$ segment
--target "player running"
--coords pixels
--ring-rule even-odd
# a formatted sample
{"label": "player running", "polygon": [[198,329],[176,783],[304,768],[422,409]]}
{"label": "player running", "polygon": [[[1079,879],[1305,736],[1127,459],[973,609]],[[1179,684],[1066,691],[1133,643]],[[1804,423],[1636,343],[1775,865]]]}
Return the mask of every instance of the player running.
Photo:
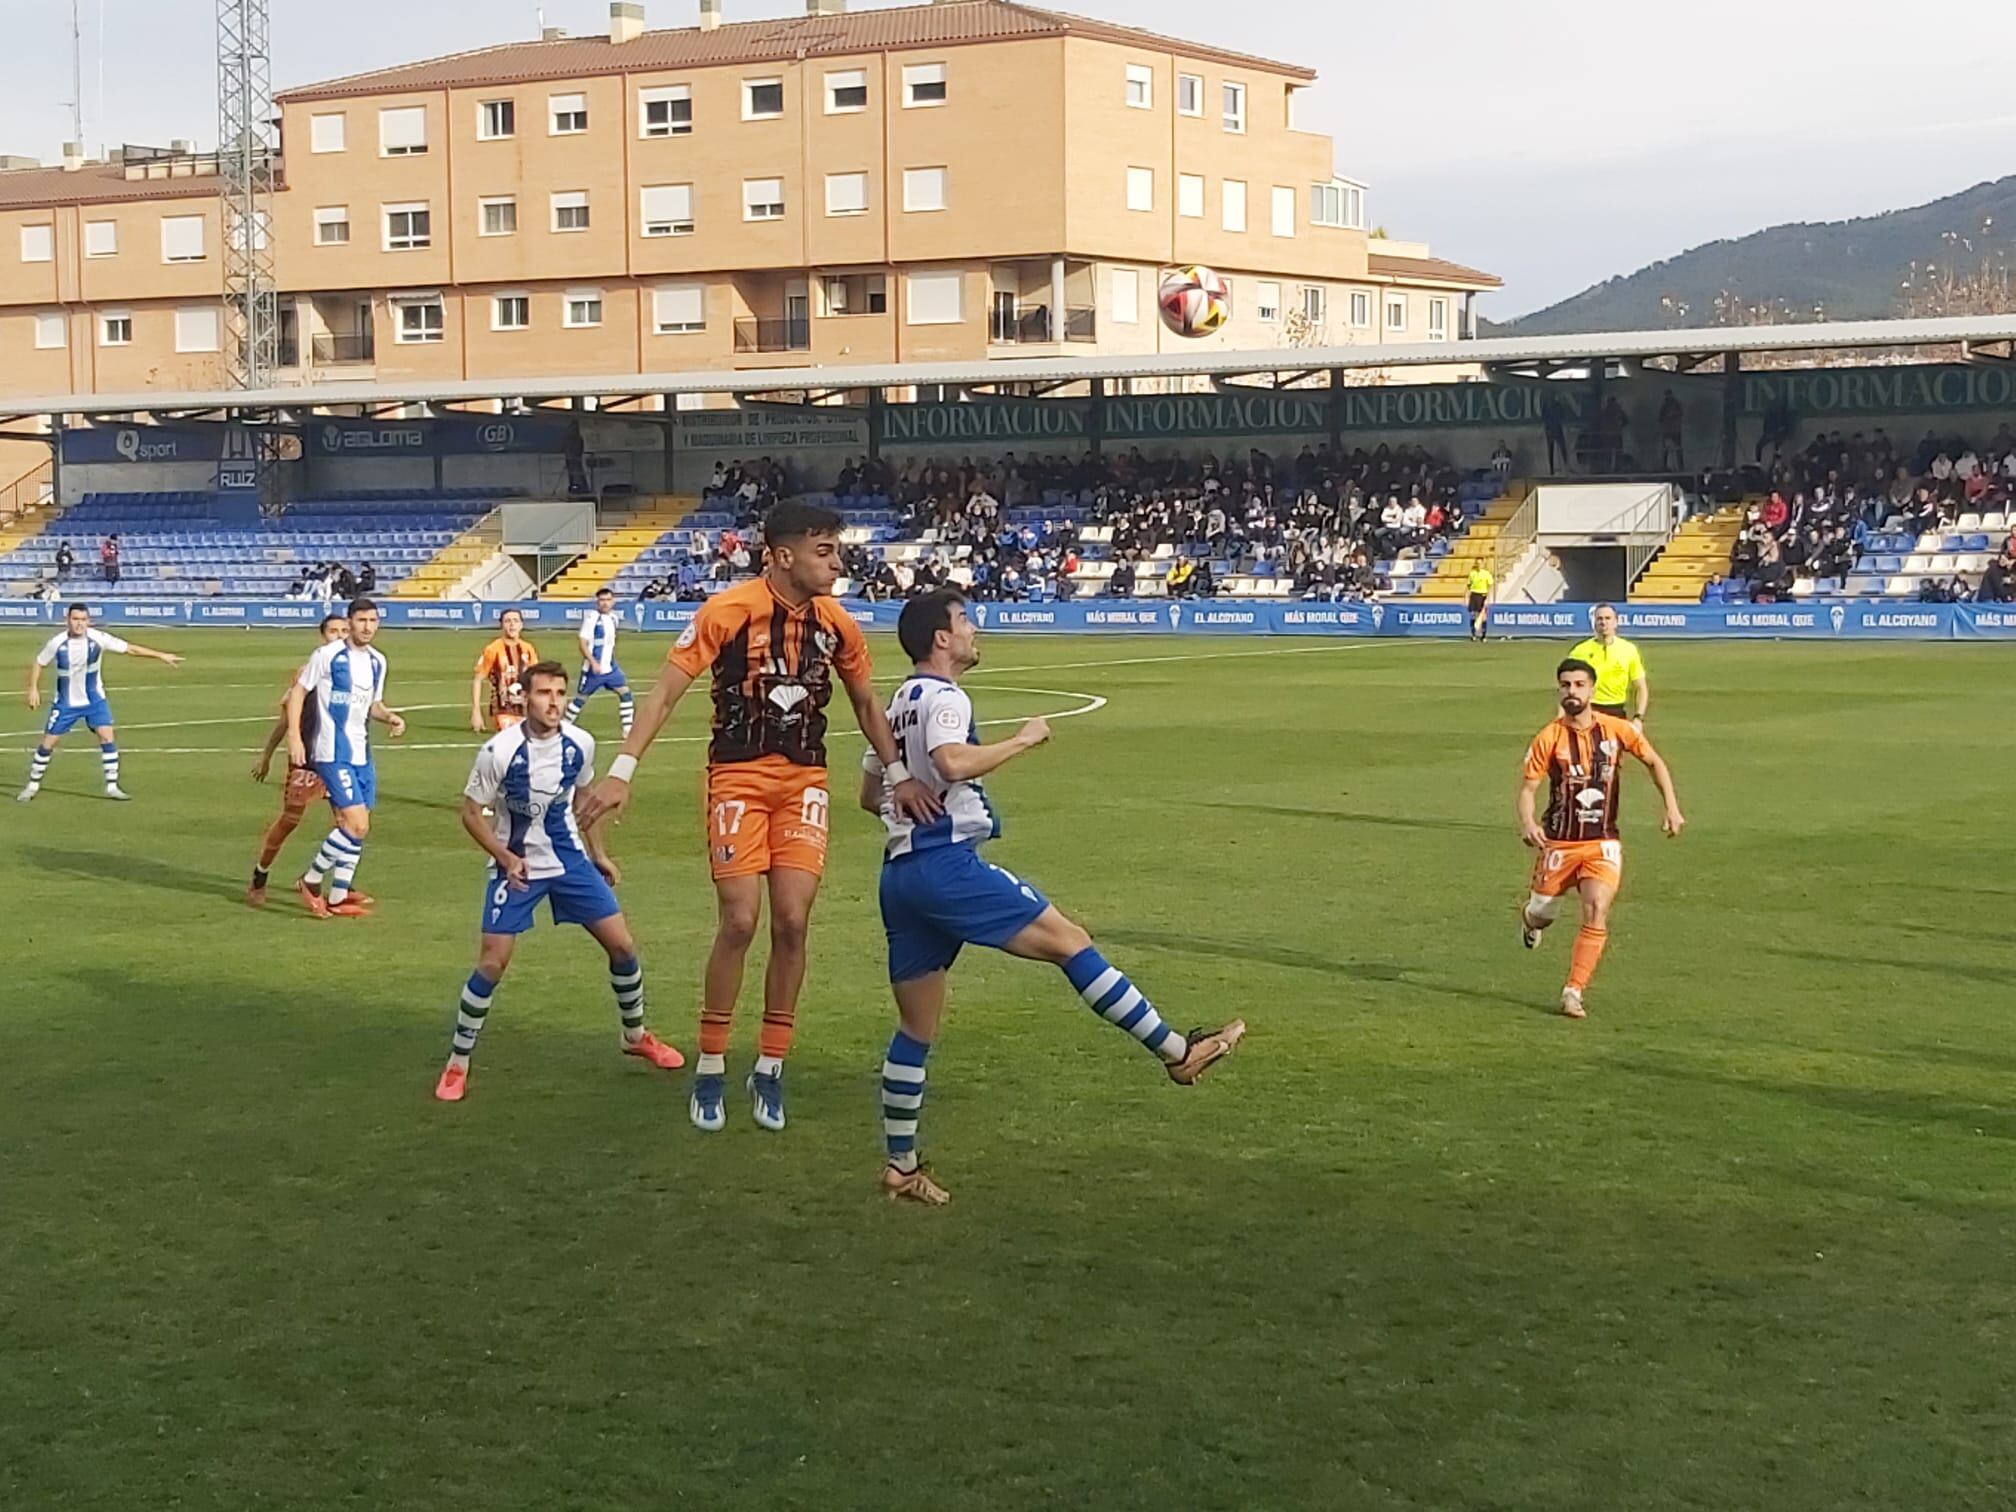
{"label": "player running", "polygon": [[1487,636],[1490,595],[1495,582],[1493,574],[1483,562],[1479,561],[1469,572],[1466,579],[1467,609],[1470,619],[1470,639],[1481,643]]}
{"label": "player running", "polygon": [[50,711],[41,740],[32,753],[28,781],[16,798],[22,803],[33,801],[63,736],[81,722],[98,736],[105,797],[126,802],[131,796],[120,787],[120,761],[113,716],[104,688],[101,663],[105,652],[137,656],[176,666],[184,659],[181,655],[152,649],[93,628],[89,607],[75,602],[67,608],[65,630],[49,638],[30,664],[26,694],[27,708],[38,711],[41,703],[40,682],[42,668],[54,665],[55,674]]}
{"label": "player running", "polygon": [[[1649,684],[1642,655],[1634,643],[1618,634],[1619,614],[1612,604],[1600,603],[1591,612],[1592,636],[1573,647],[1568,656],[1589,664],[1597,674],[1591,704],[1599,712],[1632,719],[1640,728],[1649,709]],[[1635,700],[1635,712],[1627,707],[1627,695]]]}
{"label": "player running", "polygon": [[567,709],[567,717],[570,722],[578,721],[589,698],[599,691],[612,690],[618,698],[622,736],[627,740],[633,728],[634,700],[625,675],[617,663],[615,650],[620,620],[614,611],[615,594],[605,586],[595,594],[595,608],[583,615],[579,629],[579,639],[583,660],[579,686]]}
{"label": "player running", "polygon": [[518,936],[533,928],[538,903],[544,898],[554,924],[581,924],[608,955],[610,981],[620,1017],[623,1051],[668,1071],[683,1066],[683,1056],[644,1028],[643,978],[633,937],[612,889],[621,876],[594,823],[585,825],[577,817],[594,771],[595,741],[562,717],[569,680],[564,666],[551,661],[531,666],[525,673],[524,718],[490,738],[479,751],[460,806],[462,827],[490,858],[476,965],[461,992],[448,1060],[434,1091],[437,1100],[459,1102],[466,1093],[470,1058]]}
{"label": "player running", "polygon": [[[375,901],[352,886],[368,835],[375,798],[375,771],[369,739],[369,724],[374,718],[386,724],[395,738],[405,734],[405,720],[383,702],[387,660],[372,644],[379,625],[379,612],[372,600],[359,598],[349,604],[346,638],[317,649],[287,692],[289,762],[296,767],[311,764],[326,788],[336,822],[295,890],[316,917],[364,915]],[[316,706],[312,745],[303,735],[302,711],[311,698]],[[330,882],[327,902],[320,893],[325,873]]]}
{"label": "player running", "polygon": [[[1583,995],[1607,943],[1607,917],[1621,882],[1623,856],[1617,823],[1622,771],[1619,753],[1627,753],[1645,764],[1665,804],[1661,832],[1677,839],[1684,826],[1671,776],[1663,759],[1633,723],[1591,707],[1596,671],[1586,662],[1569,657],[1556,668],[1561,715],[1538,734],[1528,749],[1516,806],[1522,842],[1540,852],[1521,919],[1523,945],[1535,949],[1569,889],[1579,890],[1581,918],[1559,1011],[1571,1018],[1584,1018]],[[1545,820],[1535,819],[1535,797],[1543,778],[1550,784]]]}
{"label": "player running", "polygon": [[[312,767],[292,765],[291,760],[281,794],[281,811],[264,833],[246,895],[247,905],[257,908],[265,904],[271,867],[285,841],[301,823],[309,803],[327,791]],[[283,691],[279,714],[250,773],[255,781],[265,783],[275,753],[289,736],[288,701]],[[326,614],[318,627],[323,646],[344,640],[348,632],[348,618],[341,613]],[[300,715],[306,726],[302,732],[303,746],[314,744],[315,704],[303,703]]]}
{"label": "player running", "polygon": [[919,1164],[916,1136],[926,1077],[925,1064],[944,1013],[949,970],[966,942],[1058,966],[1089,1008],[1154,1052],[1173,1082],[1190,1085],[1237,1046],[1247,1026],[1237,1018],[1214,1031],[1175,1032],[1123,973],[1108,963],[1083,928],[1066,917],[1031,884],[980,857],[979,846],[1000,834],[1000,823],[980,780],[1051,737],[1044,718],[1029,719],[1014,736],[985,746],[978,742],[970,699],[957,682],[980,661],[975,630],[959,591],[940,588],[906,603],[899,620],[898,638],[915,671],[893,694],[887,713],[905,765],[943,804],[943,813],[921,825],[891,802],[884,759],[872,751],[864,757],[859,804],[882,819],[887,831],[879,899],[888,942],[889,973],[900,1019],[883,1066],[883,1113],[887,1160],[881,1186],[891,1198],[941,1206],[950,1196]]}
{"label": "player running", "polygon": [[[471,728],[475,732],[502,731],[525,717],[525,673],[538,659],[534,646],[522,636],[524,616],[518,609],[505,609],[499,617],[500,634],[485,647],[476,664],[472,683]],[[487,718],[485,707],[487,688]]]}
{"label": "player running", "polygon": [[830,595],[840,572],[840,515],[822,508],[788,500],[773,507],[765,521],[766,571],[709,598],[679,638],[636,726],[582,811],[589,824],[626,804],[638,762],[694,680],[711,668],[713,717],[706,792],[709,855],[719,919],[706,970],[697,1067],[688,1111],[695,1126],[708,1132],[723,1129],[725,1058],[748,950],[758,925],[767,880],[772,935],[758,1054],[747,1084],[756,1123],[774,1131],[786,1126],[781,1077],[806,969],[808,927],[827,851],[829,798],[825,712],[837,673],[862,731],[895,780],[895,803],[920,824],[936,817],[941,807],[902,765],[886,716],[872,686],[869,653],[860,629]]}

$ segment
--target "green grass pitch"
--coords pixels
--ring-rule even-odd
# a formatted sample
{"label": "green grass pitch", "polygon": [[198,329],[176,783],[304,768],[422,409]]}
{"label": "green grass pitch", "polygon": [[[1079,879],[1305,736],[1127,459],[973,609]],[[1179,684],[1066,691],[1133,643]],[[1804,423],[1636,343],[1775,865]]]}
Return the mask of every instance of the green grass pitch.
{"label": "green grass pitch", "polygon": [[[133,804],[100,801],[92,742],[71,740],[34,805],[0,807],[0,1506],[11,1508],[994,1508],[1991,1509],[2016,1499],[2011,1426],[2016,1042],[2011,1039],[2010,660],[1994,646],[1653,645],[1654,735],[1674,766],[1691,829],[1662,842],[1649,781],[1629,775],[1626,884],[1584,1025],[1553,1016],[1568,940],[1521,952],[1512,915],[1528,866],[1510,821],[1517,760],[1551,710],[1552,645],[992,638],[972,687],[983,720],[1090,709],[990,784],[1008,827],[993,856],[1044,885],[1181,1027],[1244,1013],[1248,1043],[1197,1090],[1178,1091],[1046,969],[969,952],[932,1070],[922,1133],[952,1207],[896,1210],[878,1198],[877,1070],[891,1024],[875,905],[877,832],[850,804],[858,736],[836,736],[835,838],[782,1137],[758,1132],[738,1101],[723,1136],[690,1129],[683,1081],[622,1057],[598,952],[577,930],[535,932],[500,990],[460,1108],[429,1098],[474,940],[480,868],[453,815],[474,745],[465,718],[476,636],[388,631],[394,702],[416,710],[405,745],[384,744],[379,817],[359,879],[382,903],[374,920],[312,922],[283,891],[258,915],[239,896],[275,796],[245,774],[282,678],[311,648],[302,633],[156,630],[142,638],[190,654],[182,669],[114,659],[108,673]],[[711,903],[699,842],[697,703],[679,714],[615,837],[657,1030],[690,1052]],[[15,790],[37,722],[14,694],[0,720],[0,776]],[[0,656],[14,688],[40,636],[5,631]],[[752,969],[730,1070],[746,1065],[757,1020]],[[277,872],[303,864],[327,821],[315,810]],[[633,637],[624,658],[646,682],[661,646]],[[600,699],[586,723],[613,750],[615,704]]]}

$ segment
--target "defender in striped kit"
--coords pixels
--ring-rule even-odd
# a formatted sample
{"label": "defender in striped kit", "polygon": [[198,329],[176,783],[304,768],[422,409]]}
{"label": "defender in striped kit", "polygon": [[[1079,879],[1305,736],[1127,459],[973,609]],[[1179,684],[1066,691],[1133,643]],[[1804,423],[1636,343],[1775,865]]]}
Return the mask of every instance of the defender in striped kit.
{"label": "defender in striped kit", "polygon": [[30,665],[26,701],[30,710],[39,710],[41,669],[54,666],[55,678],[51,706],[42,737],[32,755],[28,781],[16,798],[23,803],[33,801],[63,736],[81,722],[98,735],[105,797],[123,802],[131,797],[120,787],[120,761],[112,712],[103,687],[102,662],[106,652],[144,657],[173,666],[183,661],[181,655],[155,650],[94,629],[89,608],[80,602],[68,606],[65,629],[46,642]]}
{"label": "defender in striped kit", "polygon": [[616,642],[620,624],[613,591],[606,587],[596,591],[593,609],[584,614],[577,632],[582,654],[582,668],[578,689],[565,712],[569,722],[578,722],[588,700],[599,691],[613,691],[618,698],[621,733],[626,740],[632,731],[635,711],[634,696],[616,659]]}
{"label": "defender in striped kit", "polygon": [[621,1025],[623,1051],[662,1069],[677,1069],[684,1064],[681,1054],[645,1029],[643,977],[633,938],[612,889],[621,873],[602,843],[599,824],[582,825],[577,809],[594,774],[595,741],[563,716],[569,677],[557,661],[533,665],[524,676],[525,717],[486,742],[479,752],[460,806],[463,827],[492,862],[487,872],[477,962],[460,995],[448,1060],[435,1089],[437,1099],[454,1103],[465,1097],[471,1055],[519,936],[532,928],[542,898],[555,924],[579,923],[605,950]]}
{"label": "defender in striped kit", "polygon": [[871,751],[863,760],[860,806],[882,818],[887,833],[879,900],[888,941],[889,972],[900,1020],[885,1057],[881,1087],[887,1160],[881,1184],[890,1198],[941,1206],[950,1196],[921,1166],[916,1143],[929,1055],[944,1012],[948,973],[964,945],[971,942],[1058,966],[1088,1007],[1154,1054],[1172,1081],[1190,1086],[1240,1042],[1247,1026],[1238,1018],[1213,1031],[1175,1032],[1120,970],[1108,963],[1085,930],[1060,912],[1033,885],[981,857],[978,848],[1001,832],[981,779],[1051,738],[1046,720],[1031,719],[1013,736],[990,745],[979,744],[970,700],[957,679],[979,663],[975,629],[959,592],[942,588],[906,603],[899,620],[898,637],[915,670],[891,698],[888,715],[903,765],[937,797],[943,811],[921,824],[893,803],[884,763]]}

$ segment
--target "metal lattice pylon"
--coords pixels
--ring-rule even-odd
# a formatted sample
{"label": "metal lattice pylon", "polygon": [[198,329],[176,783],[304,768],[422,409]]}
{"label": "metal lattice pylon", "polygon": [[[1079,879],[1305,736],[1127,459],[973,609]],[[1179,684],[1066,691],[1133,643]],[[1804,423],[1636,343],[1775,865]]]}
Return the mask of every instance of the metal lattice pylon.
{"label": "metal lattice pylon", "polygon": [[231,382],[239,388],[258,389],[272,385],[279,369],[280,321],[271,247],[270,224],[278,154],[268,42],[269,20],[267,0],[218,0],[218,151],[221,191],[224,292]]}

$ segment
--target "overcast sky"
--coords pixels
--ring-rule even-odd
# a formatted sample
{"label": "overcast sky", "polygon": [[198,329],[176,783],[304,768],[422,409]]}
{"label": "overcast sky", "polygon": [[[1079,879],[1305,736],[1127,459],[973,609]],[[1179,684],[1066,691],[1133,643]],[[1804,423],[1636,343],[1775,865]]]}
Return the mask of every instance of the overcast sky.
{"label": "overcast sky", "polygon": [[[1895,0],[1696,0],[1686,7],[1619,0],[1424,0],[1374,5],[1325,0],[1062,0],[1059,7],[1313,66],[1320,74],[1307,124],[1335,135],[1337,171],[1371,184],[1370,216],[1396,237],[1430,241],[1436,252],[1502,274],[1508,288],[1484,307],[1504,319],[1705,241],[1788,220],[1838,219],[1922,202],[2016,170],[2016,100],[1997,80],[2016,47],[2016,5],[2009,0],[1941,0],[1934,9],[1938,50],[1907,57]],[[88,145],[215,138],[214,0],[82,0]],[[534,0],[271,0],[276,87],[536,35]],[[0,62],[0,150],[53,159],[70,131],[70,32],[68,0],[0,0],[8,41]],[[545,0],[545,20],[581,35],[606,27],[607,0]],[[648,26],[692,24],[698,0],[646,0]],[[798,13],[802,0],[724,0],[729,19]]]}

